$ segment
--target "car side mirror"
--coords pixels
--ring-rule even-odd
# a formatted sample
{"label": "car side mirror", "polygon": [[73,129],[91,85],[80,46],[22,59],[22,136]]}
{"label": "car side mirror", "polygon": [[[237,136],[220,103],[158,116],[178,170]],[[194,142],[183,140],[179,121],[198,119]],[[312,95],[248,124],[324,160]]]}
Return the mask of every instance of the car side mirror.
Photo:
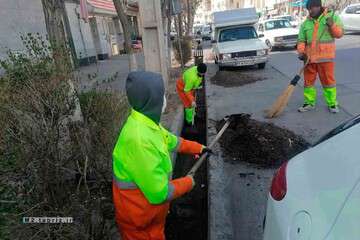
{"label": "car side mirror", "polygon": [[265,37],[265,35],[261,33],[259,34],[259,38],[261,38]]}
{"label": "car side mirror", "polygon": [[212,40],[211,43],[213,43],[213,44],[218,42],[216,41],[218,40]]}

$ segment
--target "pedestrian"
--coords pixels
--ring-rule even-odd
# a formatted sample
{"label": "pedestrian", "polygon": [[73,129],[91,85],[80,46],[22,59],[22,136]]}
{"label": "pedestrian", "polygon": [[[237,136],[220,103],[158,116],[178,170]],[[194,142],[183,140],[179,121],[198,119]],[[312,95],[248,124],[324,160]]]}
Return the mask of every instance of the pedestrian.
{"label": "pedestrian", "polygon": [[307,8],[309,12],[309,16],[302,25],[299,33],[297,50],[299,54],[299,59],[305,62],[309,62],[304,71],[304,105],[297,110],[300,112],[306,112],[314,109],[316,102],[316,93],[315,82],[318,74],[323,88],[323,94],[329,110],[332,113],[338,113],[339,111],[337,99],[337,93],[335,75],[335,65],[334,61],[336,48],[335,45],[335,38],[340,38],[344,35],[343,25],[338,15],[332,10],[323,7],[321,0],[309,0],[307,4]]}
{"label": "pedestrian", "polygon": [[176,86],[178,94],[183,104],[185,111],[185,123],[188,125],[194,125],[194,120],[196,113],[196,107],[195,90],[201,88],[204,77],[207,70],[207,64],[201,63],[196,66],[194,66],[188,69],[183,73],[182,78],[177,79],[177,84]]}
{"label": "pedestrian", "polygon": [[199,143],[186,140],[174,135],[161,126],[160,121],[161,115],[166,106],[166,100],[164,96],[164,85],[161,75],[149,72],[133,72],[128,75],[126,82],[126,92],[128,101],[132,108],[130,114],[121,131],[113,152],[113,197],[116,220],[122,240],[135,240],[165,239],[164,232],[165,221],[169,208],[170,201],[183,195],[191,190],[195,184],[192,175],[173,180],[169,180],[173,169],[170,155],[171,150],[195,155],[211,151]]}

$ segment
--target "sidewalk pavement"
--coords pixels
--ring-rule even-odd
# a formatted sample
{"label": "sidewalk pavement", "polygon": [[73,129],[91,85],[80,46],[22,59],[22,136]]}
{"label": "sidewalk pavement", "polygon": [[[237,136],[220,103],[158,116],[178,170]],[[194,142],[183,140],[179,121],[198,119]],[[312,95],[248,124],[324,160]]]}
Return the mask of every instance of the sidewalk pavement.
{"label": "sidewalk pavement", "polygon": [[[75,71],[80,81],[79,86],[81,90],[88,90],[96,86],[100,86],[100,88],[110,88],[113,90],[117,90],[122,91],[125,86],[125,81],[129,72],[128,55],[118,55],[106,60],[99,61],[95,64],[92,64],[88,66],[81,67]],[[145,68],[144,56],[143,53],[135,53],[138,65],[138,70],[144,70]],[[114,79],[110,80],[108,79],[113,77]],[[89,78],[89,75],[93,77]]]}

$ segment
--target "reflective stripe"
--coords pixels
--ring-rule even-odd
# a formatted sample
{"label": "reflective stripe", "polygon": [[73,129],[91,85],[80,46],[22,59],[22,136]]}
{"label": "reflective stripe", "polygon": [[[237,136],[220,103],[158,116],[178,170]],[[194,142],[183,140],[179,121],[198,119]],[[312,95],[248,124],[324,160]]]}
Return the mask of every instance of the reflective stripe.
{"label": "reflective stripe", "polygon": [[174,150],[174,152],[178,152],[179,149],[181,145],[182,141],[181,137],[177,137],[177,144]]}
{"label": "reflective stripe", "polygon": [[138,189],[138,186],[133,182],[128,182],[120,180],[118,180],[114,175],[113,180],[118,188],[124,190],[131,190]]}
{"label": "reflective stripe", "polygon": [[329,62],[333,62],[334,60],[334,58],[324,58],[322,59],[318,59],[315,61],[313,62],[316,63]]}
{"label": "reflective stripe", "polygon": [[171,200],[174,196],[173,196],[175,192],[175,188],[173,184],[170,182],[169,182],[168,186],[168,190],[167,201]]}
{"label": "reflective stripe", "polygon": [[336,86],[336,84],[332,84],[334,85],[323,85],[323,88],[335,88]]}
{"label": "reflective stripe", "polygon": [[335,41],[335,39],[330,39],[332,40],[319,40],[319,43],[334,43]]}

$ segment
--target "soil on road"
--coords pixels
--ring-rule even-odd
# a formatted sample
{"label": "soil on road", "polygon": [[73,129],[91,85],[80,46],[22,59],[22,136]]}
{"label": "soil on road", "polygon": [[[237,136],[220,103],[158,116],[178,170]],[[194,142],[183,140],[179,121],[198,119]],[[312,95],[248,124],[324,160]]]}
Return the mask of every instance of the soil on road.
{"label": "soil on road", "polygon": [[[252,163],[266,167],[279,167],[284,162],[290,159],[297,154],[305,150],[309,145],[303,138],[288,130],[275,126],[274,124],[261,122],[251,119],[249,114],[236,115],[233,121],[225,132],[220,142],[222,148],[226,154],[232,158],[232,162],[242,161]],[[218,131],[224,123],[224,121],[220,121],[217,127]]]}
{"label": "soil on road", "polygon": [[219,71],[210,79],[211,83],[219,86],[226,87],[232,87],[241,86],[255,82],[260,81],[266,80],[267,78],[268,77],[264,76],[263,71],[251,71],[251,69],[247,68],[248,69],[242,68],[240,69],[223,71]]}

